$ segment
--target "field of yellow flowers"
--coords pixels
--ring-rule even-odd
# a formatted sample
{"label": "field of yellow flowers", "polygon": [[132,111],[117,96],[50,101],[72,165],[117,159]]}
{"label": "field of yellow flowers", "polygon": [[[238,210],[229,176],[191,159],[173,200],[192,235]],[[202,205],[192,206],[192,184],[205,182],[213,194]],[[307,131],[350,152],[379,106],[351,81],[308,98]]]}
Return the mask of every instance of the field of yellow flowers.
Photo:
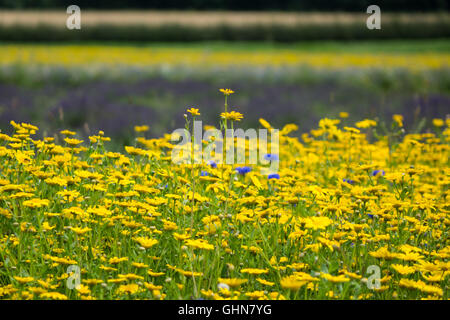
{"label": "field of yellow flowers", "polygon": [[[300,139],[288,136],[299,127],[290,123],[280,130],[279,155],[271,155],[280,161],[280,172],[267,176],[260,173],[260,165],[224,165],[213,163],[174,165],[171,160],[172,142],[169,135],[156,139],[146,139],[147,125],[137,126],[135,145],[125,147],[121,153],[108,151],[109,137],[102,131],[83,142],[74,132],[65,130],[55,136],[37,140],[33,137],[39,129],[31,124],[11,122],[14,133],[0,135],[0,298],[5,299],[405,299],[448,299],[449,255],[449,174],[448,158],[450,135],[450,120],[434,119],[434,133],[404,134],[402,116],[395,114],[390,129],[384,134],[380,134],[379,123],[368,119],[352,124],[346,122],[347,114],[341,113],[341,119],[321,119],[316,129],[302,135]],[[241,117],[231,117],[230,113],[221,115],[237,124]],[[273,129],[267,120],[260,119],[261,126],[269,130]],[[377,282],[367,270],[380,270]],[[201,110],[190,109],[191,116],[201,117]]]}
{"label": "field of yellow flowers", "polygon": [[143,47],[105,45],[68,45],[58,46],[21,44],[2,45],[0,53],[0,66],[16,65],[39,66],[61,66],[75,68],[87,65],[91,66],[116,66],[153,67],[162,65],[169,67],[184,66],[197,67],[213,69],[218,67],[241,66],[255,67],[259,66],[272,67],[282,67],[307,66],[320,69],[334,69],[338,70],[351,67],[358,68],[403,68],[411,70],[437,69],[447,67],[450,56],[447,52],[414,52],[413,47],[409,48],[412,52],[404,54],[386,52],[382,53],[376,51],[375,46],[369,46],[367,52],[331,52],[326,47],[320,52],[311,52],[298,48],[291,49],[282,47],[277,49],[263,46],[241,46],[222,47],[218,45],[211,50],[196,46],[158,45]]}

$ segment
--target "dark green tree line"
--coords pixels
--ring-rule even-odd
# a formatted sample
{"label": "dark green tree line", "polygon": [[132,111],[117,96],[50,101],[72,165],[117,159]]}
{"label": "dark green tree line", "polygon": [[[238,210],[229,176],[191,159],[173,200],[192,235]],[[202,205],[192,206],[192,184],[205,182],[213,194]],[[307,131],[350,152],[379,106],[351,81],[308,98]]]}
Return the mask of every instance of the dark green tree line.
{"label": "dark green tree line", "polygon": [[68,6],[74,4],[86,9],[153,9],[176,10],[253,10],[257,11],[264,10],[295,11],[349,11],[358,12],[365,11],[368,6],[372,4],[379,5],[382,10],[391,12],[402,11],[408,12],[409,11],[419,12],[424,11],[448,11],[449,7],[449,0],[443,0],[359,0],[251,0],[144,0],[129,0],[125,1],[113,0],[99,0],[95,1],[89,0],[0,0],[0,8],[31,9],[50,9],[63,8]]}

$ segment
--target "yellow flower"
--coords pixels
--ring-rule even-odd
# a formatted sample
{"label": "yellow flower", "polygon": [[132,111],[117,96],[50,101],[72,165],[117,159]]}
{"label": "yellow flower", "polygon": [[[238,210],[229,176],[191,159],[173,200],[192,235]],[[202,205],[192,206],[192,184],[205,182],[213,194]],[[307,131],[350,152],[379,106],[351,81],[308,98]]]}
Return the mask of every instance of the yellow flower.
{"label": "yellow flower", "polygon": [[357,129],[352,127],[344,127],[344,131],[345,129],[348,133],[349,132],[357,134],[360,133],[360,130]]}
{"label": "yellow flower", "polygon": [[348,118],[349,116],[348,112],[340,112],[339,115],[340,118]]}
{"label": "yellow flower", "polygon": [[112,267],[109,267],[101,265],[100,264],[99,269],[107,271],[117,271],[117,269]]}
{"label": "yellow flower", "polygon": [[432,122],[434,126],[438,127],[442,127],[444,125],[444,121],[441,119],[433,119]]}
{"label": "yellow flower", "polygon": [[27,200],[23,202],[23,205],[30,208],[38,208],[45,207],[49,206],[50,202],[49,200],[45,199],[30,199],[32,200]]}
{"label": "yellow flower", "polygon": [[258,254],[262,252],[263,250],[260,248],[255,246],[251,246],[249,247],[245,245],[240,246],[244,249],[256,254]]}
{"label": "yellow flower", "polygon": [[177,267],[176,271],[183,275],[187,277],[198,277],[203,276],[203,273],[201,272],[186,271],[181,269],[178,269]]}
{"label": "yellow flower", "polygon": [[135,126],[134,128],[135,132],[141,133],[139,132],[145,132],[149,130],[149,126],[147,125],[143,125],[141,126]]}
{"label": "yellow flower", "polygon": [[369,255],[373,257],[378,258],[389,260],[396,258],[397,258],[398,254],[390,252],[387,247],[382,247],[375,251],[371,251],[370,250]]}
{"label": "yellow flower", "polygon": [[201,115],[199,111],[199,109],[195,108],[191,108],[186,111],[189,113],[191,113],[192,116],[199,116]]}
{"label": "yellow flower", "polygon": [[143,263],[141,263],[133,262],[132,265],[133,266],[137,268],[148,268],[148,265]]}
{"label": "yellow flower", "polygon": [[63,187],[63,186],[67,186],[67,180],[57,177],[52,177],[54,178],[49,178],[45,179],[45,182],[50,185],[55,185]]}
{"label": "yellow flower", "polygon": [[250,298],[251,299],[260,299],[264,297],[265,295],[264,291],[255,291],[251,292],[246,292],[245,295],[246,296]]}
{"label": "yellow flower", "polygon": [[208,243],[206,240],[200,239],[193,240],[187,239],[186,241],[185,239],[185,244],[190,247],[198,249],[209,250],[213,250],[214,248],[214,246],[213,245]]}
{"label": "yellow flower", "polygon": [[271,286],[276,285],[274,284],[276,283],[272,282],[259,278],[258,278],[255,280],[264,285]]}
{"label": "yellow flower", "polygon": [[14,276],[13,278],[17,281],[22,284],[28,283],[34,281],[34,278],[32,277],[24,277]]}
{"label": "yellow flower", "polygon": [[110,283],[116,283],[127,282],[127,279],[125,278],[119,278],[115,279],[108,279],[107,282]]}
{"label": "yellow flower", "polygon": [[249,268],[245,268],[240,270],[241,273],[246,273],[250,274],[255,275],[265,274],[269,272],[269,270],[267,269]]}
{"label": "yellow flower", "polygon": [[43,221],[42,228],[46,231],[50,231],[55,228],[55,226],[51,226],[46,220],[44,223]]}
{"label": "yellow flower", "polygon": [[160,300],[164,299],[166,295],[165,294],[161,294],[160,290],[153,290],[152,292],[152,296],[156,299],[160,299]]}
{"label": "yellow flower", "polygon": [[121,278],[129,280],[144,280],[144,277],[134,274],[130,273],[128,274],[119,274],[118,277]]}
{"label": "yellow flower", "polygon": [[77,261],[74,260],[69,258],[57,257],[48,255],[44,255],[43,257],[44,259],[48,259],[58,264],[71,265],[77,264]]}
{"label": "yellow flower", "polygon": [[277,292],[273,292],[269,293],[269,296],[271,300],[286,300],[286,299],[281,293]]}
{"label": "yellow flower", "polygon": [[75,227],[73,227],[70,229],[78,235],[81,235],[88,232],[92,230],[92,229],[87,227],[83,228]]}
{"label": "yellow flower", "polygon": [[[27,290],[33,293],[33,294],[40,295],[43,293],[47,292],[48,291],[44,288],[40,287],[27,287]],[[1,288],[0,291],[1,293]]]}
{"label": "yellow flower", "polygon": [[162,219],[163,224],[164,222],[163,229],[167,231],[177,230],[178,228],[177,224],[171,221],[164,219]]}
{"label": "yellow flower", "polygon": [[155,285],[152,283],[144,282],[143,285],[149,290],[161,290],[162,288],[163,287],[159,285]]}
{"label": "yellow flower", "polygon": [[394,122],[396,122],[399,127],[403,127],[403,116],[398,114],[394,114],[392,117],[392,120],[393,118]]}
{"label": "yellow flower", "polygon": [[445,280],[446,276],[447,274],[448,276],[448,271],[446,272],[441,271],[443,272],[437,272],[426,274],[422,273],[422,277],[426,280],[430,282],[440,282]]}
{"label": "yellow flower", "polygon": [[84,279],[80,281],[83,281],[81,282],[86,284],[89,285],[95,285],[103,283],[105,281],[98,279]]}
{"label": "yellow flower", "polygon": [[397,264],[392,264],[391,267],[396,271],[402,275],[407,275],[415,272],[415,268],[409,266]]}
{"label": "yellow flower", "polygon": [[223,283],[229,286],[230,287],[238,287],[243,284],[247,282],[249,280],[247,279],[229,278],[218,278],[218,282]]}
{"label": "yellow flower", "polygon": [[117,264],[124,261],[128,261],[128,257],[123,257],[121,258],[115,257],[111,258],[109,260],[110,265],[111,264]]}
{"label": "yellow flower", "polygon": [[81,140],[69,138],[65,138],[64,141],[69,145],[73,147],[79,145],[77,144],[81,144],[83,141]]}
{"label": "yellow flower", "polygon": [[233,111],[229,112],[225,112],[221,113],[221,118],[226,119],[232,121],[240,121],[243,117],[243,115],[241,113]]}
{"label": "yellow flower", "polygon": [[190,238],[190,235],[188,234],[179,234],[174,232],[173,235],[173,237],[177,240],[185,240]]}
{"label": "yellow flower", "polygon": [[132,294],[136,293],[139,289],[139,286],[136,284],[128,284],[126,285],[120,285],[118,289],[117,288],[117,293],[120,294]]}
{"label": "yellow flower", "polygon": [[262,126],[267,129],[270,130],[273,128],[271,126],[265,119],[261,118],[260,117],[259,121]]}
{"label": "yellow flower", "polygon": [[64,130],[60,132],[62,134],[68,136],[72,136],[76,134],[75,132],[68,130]]}
{"label": "yellow flower", "polygon": [[67,300],[68,298],[67,296],[58,292],[45,292],[47,293],[42,293],[40,296],[40,298],[46,299],[61,300]]}
{"label": "yellow flower", "polygon": [[76,289],[80,294],[85,295],[89,295],[91,292],[89,288],[85,285],[82,285],[82,284]]}
{"label": "yellow flower", "polygon": [[321,277],[331,282],[336,283],[341,283],[350,281],[350,279],[344,275],[334,276],[329,274],[323,273],[321,273]]}
{"label": "yellow flower", "polygon": [[365,119],[365,120],[357,122],[356,125],[359,128],[369,128],[377,125],[377,122],[373,120],[367,119]]}
{"label": "yellow flower", "polygon": [[428,285],[424,282],[420,280],[419,281],[415,281],[407,279],[401,279],[399,283],[399,287],[404,287],[410,289],[416,289],[429,294],[435,294],[433,295],[443,296],[443,292],[442,288],[436,286],[430,285]]}
{"label": "yellow flower", "polygon": [[133,240],[137,242],[141,245],[141,246],[147,249],[147,248],[151,248],[153,246],[158,243],[158,240],[144,237],[138,237]]}
{"label": "yellow flower", "polygon": [[319,121],[319,127],[324,130],[330,130],[335,129],[337,124],[339,124],[341,120],[337,119],[332,119],[324,118]]}
{"label": "yellow flower", "polygon": [[287,289],[294,291],[298,290],[300,288],[308,283],[308,281],[300,280],[295,276],[289,276],[281,279],[280,284],[282,288]]}
{"label": "yellow flower", "polygon": [[298,130],[300,128],[295,124],[286,124],[282,129],[280,132],[280,135],[288,135],[290,132]]}
{"label": "yellow flower", "polygon": [[223,94],[227,96],[233,94],[234,92],[233,90],[229,89],[219,89],[219,91],[223,93]]}
{"label": "yellow flower", "polygon": [[148,275],[152,276],[153,277],[157,277],[162,276],[166,273],[162,272],[155,272],[150,269],[150,270],[147,271]]}

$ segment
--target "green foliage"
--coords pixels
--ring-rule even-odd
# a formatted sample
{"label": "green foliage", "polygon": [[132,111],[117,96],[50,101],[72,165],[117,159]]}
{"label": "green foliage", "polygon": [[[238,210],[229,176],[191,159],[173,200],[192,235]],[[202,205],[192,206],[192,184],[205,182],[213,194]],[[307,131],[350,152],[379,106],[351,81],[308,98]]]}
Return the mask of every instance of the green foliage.
{"label": "green foliage", "polygon": [[218,25],[207,28],[174,24],[160,25],[134,25],[122,26],[102,24],[90,26],[83,26],[81,30],[69,30],[63,27],[58,27],[50,25],[28,26],[20,25],[0,25],[0,40],[5,41],[33,42],[40,41],[104,41],[171,42],[216,41],[266,41],[291,43],[306,40],[366,40],[389,39],[417,39],[450,38],[450,20],[437,20],[433,22],[394,22],[384,23],[381,30],[368,30],[364,23],[309,25],[283,25],[279,24],[267,25]]}

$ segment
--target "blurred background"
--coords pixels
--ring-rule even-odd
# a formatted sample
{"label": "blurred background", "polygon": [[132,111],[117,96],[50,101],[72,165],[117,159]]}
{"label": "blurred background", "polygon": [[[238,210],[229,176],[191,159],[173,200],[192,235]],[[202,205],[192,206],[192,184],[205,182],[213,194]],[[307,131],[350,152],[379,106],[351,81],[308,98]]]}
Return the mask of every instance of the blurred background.
{"label": "blurred background", "polygon": [[[150,125],[149,137],[160,136],[184,125],[183,114],[188,107],[199,107],[205,123],[216,126],[224,103],[218,88],[231,88],[237,92],[230,98],[231,109],[244,113],[243,127],[258,127],[258,119],[263,116],[276,128],[292,122],[300,126],[300,133],[314,128],[321,117],[340,118],[347,124],[369,117],[389,122],[393,114],[404,114],[406,131],[417,132],[432,130],[432,119],[446,117],[450,109],[450,21],[448,0],[414,1],[398,0],[376,2],[381,9],[381,30],[370,30],[366,27],[367,7],[375,2],[362,0],[310,0],[260,1],[214,0],[114,1],[0,0],[0,130],[10,132],[9,121],[30,122],[40,127],[40,135],[52,136],[62,129],[74,129],[83,137],[102,130],[115,141],[113,147],[118,149],[133,142],[135,125]],[[81,8],[81,30],[70,30],[66,27],[67,7],[74,4]]]}

